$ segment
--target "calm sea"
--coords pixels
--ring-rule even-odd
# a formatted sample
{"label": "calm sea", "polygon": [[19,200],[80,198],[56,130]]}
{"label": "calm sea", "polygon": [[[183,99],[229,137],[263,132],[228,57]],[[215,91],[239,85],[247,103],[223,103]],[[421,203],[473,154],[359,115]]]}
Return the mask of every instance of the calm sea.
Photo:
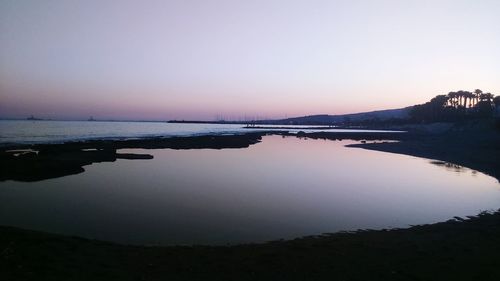
{"label": "calm sea", "polygon": [[[252,131],[261,131],[264,129],[249,129],[240,124],[181,124],[161,122],[121,122],[81,121],[40,121],[18,120],[0,120],[0,144],[13,143],[48,143],[72,141],[77,140],[100,139],[118,139],[163,136],[184,136],[210,134],[230,134],[247,132]],[[294,132],[301,130],[309,132],[318,131],[322,130],[308,129],[279,129]],[[330,131],[372,131],[370,130],[353,130],[327,129]],[[292,126],[297,127],[310,128],[315,126]],[[274,126],[265,126],[270,129],[277,130]]]}

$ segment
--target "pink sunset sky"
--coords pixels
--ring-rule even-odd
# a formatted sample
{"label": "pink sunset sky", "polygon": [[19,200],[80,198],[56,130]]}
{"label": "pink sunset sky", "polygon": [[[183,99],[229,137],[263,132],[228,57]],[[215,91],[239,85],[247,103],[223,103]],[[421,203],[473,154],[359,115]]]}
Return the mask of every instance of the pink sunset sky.
{"label": "pink sunset sky", "polygon": [[227,119],[278,118],[315,114],[336,114],[402,107],[424,102],[436,95],[456,90],[473,90],[477,88],[499,95],[500,88],[500,0],[366,1],[292,1],[237,1],[142,1],[2,0],[0,6],[0,118],[24,118],[32,114],[42,118],[65,119],[132,119],[149,120],[194,119],[212,120],[219,116]]}

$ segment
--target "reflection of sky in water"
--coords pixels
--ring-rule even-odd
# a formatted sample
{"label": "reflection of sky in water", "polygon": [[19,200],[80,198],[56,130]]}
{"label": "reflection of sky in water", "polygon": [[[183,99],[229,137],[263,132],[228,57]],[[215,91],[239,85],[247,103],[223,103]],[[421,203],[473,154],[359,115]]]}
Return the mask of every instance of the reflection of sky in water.
{"label": "reflection of sky in water", "polygon": [[115,163],[101,163],[85,167],[87,171],[82,174],[34,183],[5,182],[0,184],[0,224],[8,225],[131,243],[217,243],[271,240],[362,228],[377,228],[398,227],[446,220],[455,216],[473,215],[485,210],[497,209],[500,205],[500,186],[495,178],[463,168],[447,167],[444,163],[430,164],[428,159],[343,147],[348,141],[306,140],[291,137],[267,136],[262,142],[246,149],[200,150],[122,150],[126,152],[152,153],[156,157],[152,160],[120,160]]}

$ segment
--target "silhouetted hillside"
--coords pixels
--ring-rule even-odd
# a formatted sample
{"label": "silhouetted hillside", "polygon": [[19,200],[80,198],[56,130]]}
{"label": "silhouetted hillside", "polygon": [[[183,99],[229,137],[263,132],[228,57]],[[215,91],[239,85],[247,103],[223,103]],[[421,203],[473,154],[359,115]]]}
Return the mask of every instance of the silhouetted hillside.
{"label": "silhouetted hillside", "polygon": [[273,120],[273,122],[281,124],[308,125],[312,125],[314,124],[319,125],[336,124],[336,125],[345,123],[360,122],[369,120],[386,121],[392,119],[408,119],[409,115],[410,107],[405,108],[384,110],[349,114],[337,115],[314,115],[299,117],[290,118],[278,120]]}

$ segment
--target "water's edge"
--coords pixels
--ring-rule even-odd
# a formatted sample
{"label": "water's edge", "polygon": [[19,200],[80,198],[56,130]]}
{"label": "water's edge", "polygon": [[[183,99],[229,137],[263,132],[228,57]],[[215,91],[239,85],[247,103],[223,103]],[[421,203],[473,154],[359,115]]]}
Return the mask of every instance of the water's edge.
{"label": "water's edge", "polygon": [[500,212],[483,213],[465,220],[459,218],[435,224],[416,226],[406,229],[381,230],[377,231],[371,230],[306,237],[293,240],[230,246],[183,246],[159,247],[131,246],[0,226],[0,257],[4,260],[0,265],[0,271],[7,280],[40,279],[40,275],[51,280],[69,276],[77,276],[94,280],[135,280],[140,277],[144,279],[194,280],[201,276],[206,280],[229,280],[231,276],[240,276],[245,271],[253,278],[260,280],[288,280],[305,280],[314,272],[315,280],[331,280],[332,276],[351,277],[361,280],[399,280],[407,278],[429,280],[473,280],[475,276],[489,276],[485,280],[495,280],[499,275],[500,262],[497,249],[500,244]]}
{"label": "water's edge", "polygon": [[338,139],[367,140],[400,140],[407,137],[407,133],[393,132],[318,132],[307,133],[303,132],[293,133],[286,131],[269,131],[265,132],[253,132],[242,134],[225,134],[173,137],[162,137],[116,140],[96,140],[72,142],[57,144],[17,144],[0,148],[0,181],[12,180],[23,181],[36,181],[80,173],[84,171],[83,166],[98,162],[113,162],[119,159],[151,159],[153,155],[135,155],[131,154],[123,155],[116,153],[118,149],[132,148],[153,149],[212,149],[245,148],[261,141],[262,137],[266,135],[273,135],[292,136],[302,138],[320,138],[334,140]]}

